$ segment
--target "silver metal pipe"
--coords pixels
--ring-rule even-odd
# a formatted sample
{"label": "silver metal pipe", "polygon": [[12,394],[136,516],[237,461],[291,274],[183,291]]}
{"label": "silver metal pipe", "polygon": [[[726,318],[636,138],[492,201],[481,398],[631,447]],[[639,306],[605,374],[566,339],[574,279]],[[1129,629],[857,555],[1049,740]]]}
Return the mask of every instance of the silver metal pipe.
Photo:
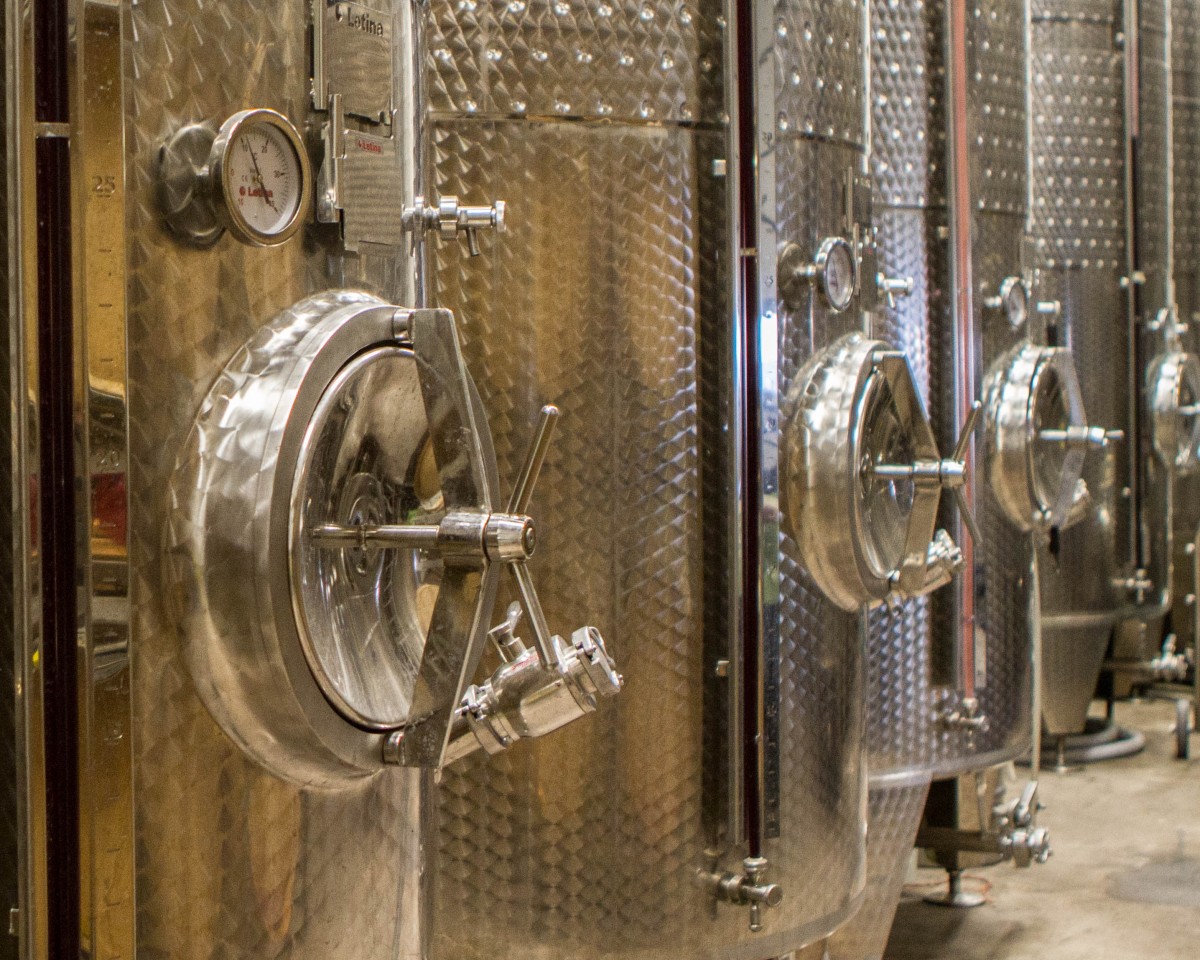
{"label": "silver metal pipe", "polygon": [[[972,241],[971,236],[972,210],[970,178],[967,35],[967,0],[949,0],[946,7],[946,94],[948,124],[947,153],[950,244],[952,253],[950,267],[954,365],[953,388],[956,400],[955,432],[961,430],[971,416],[977,393],[975,378],[976,339],[974,326]],[[961,528],[957,541],[962,547],[966,566],[957,583],[958,609],[958,677],[960,690],[965,700],[975,700],[976,687],[974,543],[962,536]],[[963,494],[969,506],[974,504],[974,487],[969,472]],[[968,442],[967,461],[973,460],[973,443]]]}
{"label": "silver metal pipe", "polygon": [[741,307],[744,296],[742,253],[743,220],[740,190],[744,163],[754,161],[742,157],[739,136],[741,113],[739,94],[742,82],[753,82],[753,77],[742,78],[738,55],[741,27],[736,12],[736,0],[723,0],[722,7],[726,28],[723,32],[723,50],[725,69],[724,109],[728,120],[725,139],[726,157],[726,256],[729,279],[730,329],[729,399],[729,488],[724,499],[725,538],[729,546],[728,563],[733,573],[728,579],[730,615],[726,658],[728,678],[726,699],[725,748],[728,769],[725,780],[726,830],[731,843],[743,843],[746,839],[746,821],[744,805],[744,711],[745,669],[740,612],[745,602],[745,507],[750,488],[746,474],[747,387],[746,383],[747,347]]}
{"label": "silver metal pipe", "polygon": [[1041,766],[1042,740],[1043,661],[1043,639],[1040,594],[1040,551],[1036,542],[1037,533],[1030,533],[1030,590],[1031,602],[1027,605],[1030,642],[1030,681],[1031,687],[1030,708],[1032,741],[1030,767],[1030,779],[1037,781]]}
{"label": "silver metal pipe", "polygon": [[1124,30],[1125,194],[1126,276],[1127,342],[1130,346],[1130,361],[1127,367],[1128,472],[1126,478],[1129,508],[1129,522],[1126,534],[1131,568],[1137,570],[1143,566],[1143,542],[1140,530],[1141,520],[1141,372],[1137,361],[1140,333],[1138,321],[1139,305],[1139,270],[1136,198],[1137,194],[1137,141],[1141,134],[1140,93],[1140,35],[1138,2],[1124,3]]}

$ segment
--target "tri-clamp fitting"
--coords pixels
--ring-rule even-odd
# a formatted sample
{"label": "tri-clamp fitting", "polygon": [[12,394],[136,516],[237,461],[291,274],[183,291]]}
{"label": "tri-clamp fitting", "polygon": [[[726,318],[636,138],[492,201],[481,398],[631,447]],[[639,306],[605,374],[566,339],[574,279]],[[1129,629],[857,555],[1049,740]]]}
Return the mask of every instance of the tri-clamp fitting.
{"label": "tri-clamp fitting", "polygon": [[926,582],[921,594],[928,594],[951,582],[955,576],[965,568],[966,561],[962,550],[945,530],[939,528],[930,544],[927,551]]}
{"label": "tri-clamp fitting", "polygon": [[1156,680],[1167,682],[1183,682],[1186,678],[1188,671],[1191,666],[1190,650],[1178,651],[1178,636],[1172,631],[1165,638],[1159,655],[1151,660],[1149,664],[1150,669]]}
{"label": "tri-clamp fitting", "polygon": [[1037,813],[1042,807],[1037,797],[1038,781],[1029,781],[1018,798],[1008,803],[999,805],[992,810],[1001,853],[1019,867],[1025,868],[1035,863],[1045,863],[1052,853],[1048,829],[1036,825]]}
{"label": "tri-clamp fitting", "polygon": [[762,914],[763,907],[777,907],[783,900],[783,890],[779,884],[765,882],[769,862],[763,857],[749,857],[743,860],[743,872],[719,871],[714,868],[709,870],[699,870],[697,878],[699,883],[713,894],[717,900],[736,905],[748,905],[750,909],[749,930],[756,933],[763,929]]}
{"label": "tri-clamp fitting", "polygon": [[444,762],[452,763],[482,748],[489,754],[499,753],[519,740],[544,736],[597,709],[599,698],[618,694],[623,682],[606,650],[603,639],[596,627],[586,626],[575,631],[568,642],[556,635],[550,638],[558,654],[558,665],[544,663],[535,648],[527,648],[514,632],[522,613],[519,603],[510,605],[505,621],[488,633],[504,661],[485,683],[469,687],[454,717]]}
{"label": "tri-clamp fitting", "polygon": [[465,235],[470,256],[479,256],[480,250],[477,234],[480,230],[492,229],[499,233],[505,232],[506,202],[501,200],[485,205],[468,205],[460,204],[458,197],[450,195],[438,198],[435,206],[427,205],[425,197],[417,196],[413,206],[405,208],[403,217],[405,229],[417,231],[434,231],[441,240],[450,241]]}

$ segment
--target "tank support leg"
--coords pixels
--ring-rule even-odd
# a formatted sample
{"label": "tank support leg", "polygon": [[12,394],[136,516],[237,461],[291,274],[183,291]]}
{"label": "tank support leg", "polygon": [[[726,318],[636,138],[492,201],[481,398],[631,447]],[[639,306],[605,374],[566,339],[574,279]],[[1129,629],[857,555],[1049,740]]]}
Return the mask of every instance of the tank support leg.
{"label": "tank support leg", "polygon": [[978,907],[985,903],[986,899],[984,895],[976,892],[964,890],[962,886],[962,870],[958,869],[947,870],[948,881],[945,890],[930,894],[924,898],[925,902],[935,905],[963,909]]}

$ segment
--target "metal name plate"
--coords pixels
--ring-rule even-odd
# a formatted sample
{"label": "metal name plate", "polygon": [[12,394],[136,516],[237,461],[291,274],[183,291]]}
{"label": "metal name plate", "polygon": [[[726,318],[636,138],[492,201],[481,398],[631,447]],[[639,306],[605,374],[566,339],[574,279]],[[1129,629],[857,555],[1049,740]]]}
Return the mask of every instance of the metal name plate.
{"label": "metal name plate", "polygon": [[340,158],[340,180],[337,198],[342,220],[344,244],[348,251],[357,251],[362,242],[400,246],[403,242],[403,193],[396,189],[400,167],[396,140],[341,128],[336,156]]}
{"label": "metal name plate", "polygon": [[375,0],[366,3],[323,0],[313,0],[314,64],[313,107],[324,112],[333,94],[341,94],[344,113],[377,123],[390,122],[392,109],[393,71],[392,45],[393,25],[390,4]]}

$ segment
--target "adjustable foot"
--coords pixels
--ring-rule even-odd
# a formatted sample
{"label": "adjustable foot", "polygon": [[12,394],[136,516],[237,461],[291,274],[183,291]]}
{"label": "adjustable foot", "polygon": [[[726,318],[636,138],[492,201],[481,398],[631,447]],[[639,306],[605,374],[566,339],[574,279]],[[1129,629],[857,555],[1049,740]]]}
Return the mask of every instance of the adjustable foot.
{"label": "adjustable foot", "polygon": [[932,905],[963,909],[973,908],[983,905],[986,901],[985,896],[980,893],[964,890],[962,886],[962,870],[949,870],[947,874],[948,880],[946,888],[942,891],[925,895],[924,901]]}

